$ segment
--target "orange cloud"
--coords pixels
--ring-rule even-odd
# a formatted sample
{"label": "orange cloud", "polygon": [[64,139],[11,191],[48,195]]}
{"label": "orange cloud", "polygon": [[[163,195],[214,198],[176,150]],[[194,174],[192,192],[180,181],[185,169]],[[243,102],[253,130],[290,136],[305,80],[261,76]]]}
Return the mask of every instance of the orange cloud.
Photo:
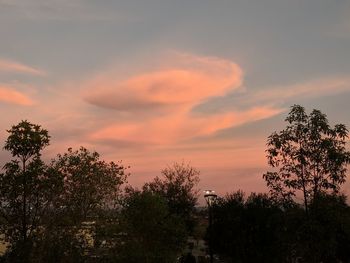
{"label": "orange cloud", "polygon": [[110,108],[123,111],[148,110],[154,108],[174,106],[180,106],[187,110],[196,104],[200,103],[213,96],[221,96],[239,87],[242,81],[242,71],[239,66],[232,62],[217,58],[205,57],[205,58],[189,55],[178,55],[173,59],[173,64],[167,68],[141,74],[131,77],[125,80],[119,81],[108,75],[98,77],[88,83],[89,88],[84,98],[89,102],[100,107]]}
{"label": "orange cloud", "polygon": [[210,135],[220,130],[227,128],[241,125],[245,123],[271,117],[281,112],[282,110],[265,107],[260,108],[255,108],[241,112],[232,112],[214,115],[194,117],[187,114],[171,114],[164,117],[155,117],[145,122],[140,121],[136,122],[128,122],[115,124],[101,129],[91,135],[91,139],[96,140],[111,140],[116,139],[120,140],[144,142],[144,143],[165,144],[171,144],[197,137]]}
{"label": "orange cloud", "polygon": [[243,74],[242,69],[236,64],[231,61],[213,57],[202,57],[186,54],[176,53],[168,62],[164,62],[167,66],[163,65],[160,69],[136,75],[123,80],[116,80],[109,75],[101,75],[92,80],[87,84],[89,88],[85,93],[85,98],[89,103],[104,108],[117,110],[117,114],[128,113],[121,119],[92,133],[89,137],[94,140],[120,140],[132,142],[152,143],[162,145],[173,144],[197,137],[208,136],[220,130],[265,118],[278,114],[281,110],[268,107],[257,107],[242,111],[202,115],[191,112],[195,106],[201,104],[214,97],[223,96],[239,88],[242,82]]}
{"label": "orange cloud", "polygon": [[1,60],[0,58],[0,73],[1,71],[6,72],[11,72],[28,74],[35,75],[45,75],[45,73],[44,72],[40,70],[23,64],[16,62],[8,60]]}
{"label": "orange cloud", "polygon": [[8,87],[0,86],[0,101],[14,104],[26,106],[30,106],[31,105],[35,103],[29,98],[25,95],[13,89]]}

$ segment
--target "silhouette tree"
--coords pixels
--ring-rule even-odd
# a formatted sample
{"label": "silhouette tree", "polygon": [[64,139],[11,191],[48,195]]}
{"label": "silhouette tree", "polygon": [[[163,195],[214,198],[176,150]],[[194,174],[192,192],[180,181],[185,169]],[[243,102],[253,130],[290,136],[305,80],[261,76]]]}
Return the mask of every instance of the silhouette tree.
{"label": "silhouette tree", "polygon": [[39,262],[84,262],[97,253],[99,248],[93,245],[99,241],[95,230],[107,221],[106,215],[114,206],[121,193],[121,185],[125,182],[127,175],[123,166],[112,162],[108,163],[100,159],[100,155],[96,152],[91,152],[82,146],[79,150],[75,151],[69,148],[67,152],[63,154],[59,154],[51,163],[49,169],[50,175],[55,178],[59,182],[56,194],[47,213],[45,224],[40,233],[40,238],[37,242],[32,258]]}
{"label": "silhouette tree", "polygon": [[91,152],[82,146],[79,150],[73,151],[70,147],[64,155],[59,154],[52,162],[51,167],[63,180],[63,191],[60,197],[60,209],[76,223],[86,220],[96,215],[99,209],[113,206],[118,198],[121,191],[120,187],[126,180],[127,175],[124,166],[120,164],[112,162],[108,163],[100,159],[100,155],[96,152]]}
{"label": "silhouette tree", "polygon": [[339,186],[345,182],[346,172],[346,166],[349,162],[350,153],[346,150],[345,146],[348,135],[348,131],[344,124],[338,124],[333,127],[329,125],[326,115],[317,110],[313,110],[308,116],[303,107],[298,105],[293,105],[286,119],[288,125],[283,131],[273,133],[268,137],[267,146],[268,144],[267,155],[269,165],[278,171],[268,172],[263,175],[272,196],[284,203],[290,203],[299,190],[302,194],[306,212],[307,214],[309,202],[320,193],[330,191],[335,193],[339,191]]}
{"label": "silhouette tree", "polygon": [[245,237],[242,231],[244,207],[245,201],[244,193],[241,191],[236,191],[238,192],[231,193],[222,198],[218,198],[215,203],[213,207],[213,211],[212,238],[213,249],[215,254],[219,254],[227,257],[232,260],[236,259],[237,260],[241,259],[243,255],[242,254],[244,250],[244,241]]}
{"label": "silhouette tree", "polygon": [[157,194],[163,197],[167,202],[170,213],[177,215],[185,220],[188,231],[192,232],[194,225],[193,212],[198,199],[198,189],[196,189],[199,182],[199,176],[200,172],[195,168],[183,162],[181,163],[175,163],[161,171],[163,177],[157,177],[151,182],[144,185],[143,189]]}
{"label": "silhouette tree", "polygon": [[283,262],[285,248],[283,242],[283,213],[266,194],[259,194],[253,193],[245,199],[243,191],[237,191],[219,199],[213,207],[213,239],[214,251],[232,262]]}
{"label": "silhouette tree", "polygon": [[[51,185],[49,176],[47,172],[47,168],[40,158],[41,152],[49,143],[49,136],[47,130],[42,129],[40,125],[33,124],[27,121],[21,121],[19,124],[15,125],[8,131],[9,135],[5,143],[4,149],[9,151],[14,159],[4,165],[3,170],[5,172],[0,174],[0,214],[1,218],[4,223],[1,230],[10,246],[8,252],[18,259],[22,258],[23,262],[28,255],[34,237],[37,233],[48,205],[48,200],[53,196],[48,185]],[[15,257],[11,260],[15,261]]]}
{"label": "silhouette tree", "polygon": [[116,230],[118,231],[119,239],[114,248],[115,257],[113,262],[125,262],[136,263],[141,262],[156,263],[160,262],[169,263],[174,262],[184,246],[186,239],[186,229],[182,219],[173,214],[169,213],[167,202],[163,197],[155,193],[148,191],[144,191],[130,190],[125,198],[124,203]]}
{"label": "silhouette tree", "polygon": [[284,243],[288,248],[285,252],[285,259],[292,259],[295,261],[298,257],[298,262],[305,263],[315,263],[322,262],[326,263],[339,262],[349,262],[350,258],[350,208],[346,202],[346,197],[342,195],[326,194],[320,194],[309,203],[309,214],[307,217],[303,209],[298,207],[290,208],[284,211],[285,225],[285,234]]}

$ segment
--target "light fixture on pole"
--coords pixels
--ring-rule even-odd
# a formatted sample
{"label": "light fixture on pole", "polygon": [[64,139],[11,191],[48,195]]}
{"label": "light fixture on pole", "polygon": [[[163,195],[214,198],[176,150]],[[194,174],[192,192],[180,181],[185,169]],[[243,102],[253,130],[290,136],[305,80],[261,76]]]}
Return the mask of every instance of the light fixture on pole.
{"label": "light fixture on pole", "polygon": [[217,197],[217,195],[216,195],[214,190],[205,190],[204,193],[204,197],[206,200],[208,207],[211,207],[212,205],[215,201]]}
{"label": "light fixture on pole", "polygon": [[217,196],[213,190],[205,190],[204,193],[204,197],[207,203],[209,212],[209,249],[210,259],[210,263],[213,263],[213,259],[212,242],[212,207],[217,197]]}

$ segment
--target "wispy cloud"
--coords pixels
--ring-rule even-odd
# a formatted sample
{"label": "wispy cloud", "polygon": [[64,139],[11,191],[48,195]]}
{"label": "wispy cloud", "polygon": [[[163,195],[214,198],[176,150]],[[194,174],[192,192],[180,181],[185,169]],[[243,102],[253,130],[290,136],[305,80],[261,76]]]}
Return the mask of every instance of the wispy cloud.
{"label": "wispy cloud", "polygon": [[[293,97],[313,97],[324,96],[332,94],[336,94],[344,92],[350,91],[350,78],[348,77],[338,76],[340,77],[330,77],[312,80],[292,85],[288,85],[284,87],[277,87],[267,90],[264,94],[271,99],[287,99]],[[260,93],[258,95],[264,95]]]}
{"label": "wispy cloud", "polygon": [[12,88],[13,87],[4,86],[0,84],[0,102],[4,102],[14,104],[25,106],[29,106],[34,104],[34,101],[32,100],[24,94]]}
{"label": "wispy cloud", "polygon": [[41,76],[46,74],[45,72],[41,70],[24,64],[17,62],[9,60],[0,59],[0,72],[20,73],[26,74],[35,75]]}
{"label": "wispy cloud", "polygon": [[175,144],[186,140],[200,136],[208,136],[220,130],[227,128],[241,125],[245,123],[267,118],[276,115],[282,111],[278,109],[268,108],[255,108],[241,112],[231,112],[223,114],[195,117],[185,114],[170,114],[161,118],[155,117],[143,122],[127,122],[110,125],[91,134],[91,139],[96,140],[102,140],[111,139],[123,140],[133,142],[148,143],[166,146],[167,145]]}
{"label": "wispy cloud", "polygon": [[256,105],[264,105],[268,104],[272,105],[281,104],[288,104],[288,102],[297,98],[314,98],[321,97],[329,95],[342,94],[340,93],[350,92],[350,78],[346,76],[336,76],[332,77],[325,77],[311,80],[300,83],[289,85],[274,87],[266,87],[262,90],[254,91],[247,89],[233,100],[237,102],[237,105],[243,105],[247,106]]}

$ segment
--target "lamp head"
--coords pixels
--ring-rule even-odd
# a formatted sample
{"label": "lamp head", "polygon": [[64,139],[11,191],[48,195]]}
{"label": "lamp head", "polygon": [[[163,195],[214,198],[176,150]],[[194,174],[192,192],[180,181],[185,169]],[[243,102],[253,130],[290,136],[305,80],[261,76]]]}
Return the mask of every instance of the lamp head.
{"label": "lamp head", "polygon": [[214,202],[216,200],[217,196],[215,193],[215,191],[211,190],[205,190],[204,193],[204,198],[205,198],[208,205],[209,206],[211,206]]}

